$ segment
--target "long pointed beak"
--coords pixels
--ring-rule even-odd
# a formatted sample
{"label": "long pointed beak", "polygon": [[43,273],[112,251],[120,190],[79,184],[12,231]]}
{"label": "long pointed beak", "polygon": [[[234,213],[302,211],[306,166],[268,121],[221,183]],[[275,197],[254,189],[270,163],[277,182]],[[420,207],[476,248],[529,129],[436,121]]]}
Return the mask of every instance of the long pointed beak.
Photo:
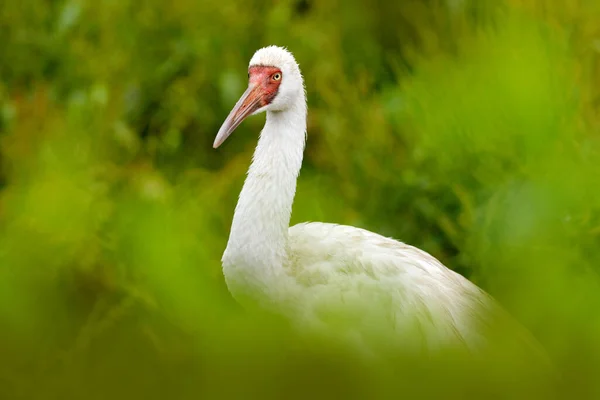
{"label": "long pointed beak", "polygon": [[242,95],[231,111],[219,130],[217,135],[213,144],[213,148],[217,148],[224,142],[246,117],[250,115],[255,111],[260,108],[261,92],[259,85],[250,85]]}

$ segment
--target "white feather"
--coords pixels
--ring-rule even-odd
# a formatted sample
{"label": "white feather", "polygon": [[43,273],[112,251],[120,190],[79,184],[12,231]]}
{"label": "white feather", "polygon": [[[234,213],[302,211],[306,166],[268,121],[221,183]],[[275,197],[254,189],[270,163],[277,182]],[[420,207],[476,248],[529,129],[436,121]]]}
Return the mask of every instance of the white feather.
{"label": "white feather", "polygon": [[475,350],[484,347],[488,340],[486,333],[502,322],[512,326],[516,340],[537,352],[537,346],[528,333],[515,324],[487,294],[463,277],[447,268],[429,254],[416,248],[362,229],[348,226],[320,223],[304,223],[288,228],[305,143],[307,106],[302,76],[294,57],[285,49],[273,46],[257,50],[249,64],[280,67],[283,77],[279,91],[272,104],[266,107],[267,118],[236,207],[228,243],[222,259],[224,275],[230,292],[242,304],[270,309],[287,316],[303,329],[332,334],[370,353],[386,352],[392,346],[407,351],[431,351],[446,346]]}

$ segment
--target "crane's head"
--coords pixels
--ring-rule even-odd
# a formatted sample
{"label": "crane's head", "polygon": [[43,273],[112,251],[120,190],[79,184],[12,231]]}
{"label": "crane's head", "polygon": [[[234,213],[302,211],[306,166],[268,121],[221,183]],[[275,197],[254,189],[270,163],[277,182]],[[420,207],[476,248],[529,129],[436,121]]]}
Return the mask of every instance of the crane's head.
{"label": "crane's head", "polygon": [[257,50],[249,64],[248,73],[249,85],[222,125],[215,139],[213,147],[218,148],[246,117],[265,111],[284,111],[294,106],[300,100],[304,101],[304,88],[303,81],[299,67],[292,54],[284,48],[275,46],[270,46]]}

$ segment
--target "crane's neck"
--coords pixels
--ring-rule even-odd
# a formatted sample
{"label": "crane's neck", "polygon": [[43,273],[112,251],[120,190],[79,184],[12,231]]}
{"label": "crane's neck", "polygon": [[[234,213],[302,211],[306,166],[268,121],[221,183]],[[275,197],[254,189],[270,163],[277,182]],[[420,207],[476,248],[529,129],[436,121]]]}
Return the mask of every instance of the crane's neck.
{"label": "crane's neck", "polygon": [[235,210],[229,240],[223,258],[223,270],[229,289],[238,300],[249,295],[254,296],[283,289],[275,287],[275,283],[283,279],[283,268],[288,259],[288,231],[297,180],[300,170],[305,146],[307,109],[303,92],[295,104],[284,111],[267,112],[266,123],[261,133],[257,147]]}

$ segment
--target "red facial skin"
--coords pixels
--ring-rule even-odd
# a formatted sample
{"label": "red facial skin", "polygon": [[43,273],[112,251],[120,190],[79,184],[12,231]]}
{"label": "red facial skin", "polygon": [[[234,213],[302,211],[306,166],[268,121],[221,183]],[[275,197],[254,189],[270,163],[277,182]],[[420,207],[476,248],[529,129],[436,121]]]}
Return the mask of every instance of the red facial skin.
{"label": "red facial skin", "polygon": [[[249,69],[249,80],[250,84],[256,85],[261,88],[262,95],[260,101],[260,107],[263,107],[271,103],[277,94],[280,85],[283,77],[280,69],[275,67],[267,66],[251,66]],[[279,76],[279,80],[275,79],[277,73]]]}
{"label": "red facial skin", "polygon": [[257,111],[257,110],[270,104],[276,96],[283,77],[281,70],[279,68],[267,66],[253,66],[249,68],[249,83],[248,87],[231,111],[221,127],[213,144],[214,148],[218,148],[246,117]]}

